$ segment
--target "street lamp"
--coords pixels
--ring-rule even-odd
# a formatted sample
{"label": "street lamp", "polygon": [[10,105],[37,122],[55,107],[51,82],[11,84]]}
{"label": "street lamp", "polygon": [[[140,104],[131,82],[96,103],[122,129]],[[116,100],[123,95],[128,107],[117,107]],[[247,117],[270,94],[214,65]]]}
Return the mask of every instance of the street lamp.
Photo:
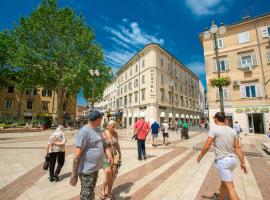
{"label": "street lamp", "polygon": [[[213,40],[215,53],[217,66],[218,78],[220,78],[220,67],[218,53],[218,49],[217,40],[219,36],[225,34],[226,32],[226,27],[222,22],[221,25],[219,27],[216,25],[214,21],[212,21],[212,24],[209,30],[207,27],[205,31],[203,34],[204,39],[208,39],[212,38]],[[220,102],[220,111],[223,112],[224,112],[224,108],[223,93],[222,86],[219,86],[218,88],[219,92]]]}
{"label": "street lamp", "polygon": [[93,93],[92,96],[91,109],[94,110],[94,103],[95,91],[95,87],[96,77],[100,76],[100,74],[99,70],[95,69],[97,70],[94,70],[90,69],[89,72],[92,77],[93,75],[93,84],[92,89]]}

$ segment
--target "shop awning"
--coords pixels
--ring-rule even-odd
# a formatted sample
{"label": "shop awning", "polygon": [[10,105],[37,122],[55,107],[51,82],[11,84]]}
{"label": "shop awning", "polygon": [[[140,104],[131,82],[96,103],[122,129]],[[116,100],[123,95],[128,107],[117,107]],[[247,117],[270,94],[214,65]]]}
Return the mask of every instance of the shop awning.
{"label": "shop awning", "polygon": [[185,118],[185,115],[183,114],[181,114],[181,118]]}
{"label": "shop awning", "polygon": [[179,118],[180,116],[181,115],[177,114],[176,113],[175,118]]}
{"label": "shop awning", "polygon": [[171,113],[169,113],[169,118],[173,118],[173,114]]}
{"label": "shop awning", "polygon": [[186,117],[187,120],[189,117],[189,115],[184,116]]}
{"label": "shop awning", "polygon": [[165,112],[161,112],[160,115],[160,117],[166,117],[166,113]]}

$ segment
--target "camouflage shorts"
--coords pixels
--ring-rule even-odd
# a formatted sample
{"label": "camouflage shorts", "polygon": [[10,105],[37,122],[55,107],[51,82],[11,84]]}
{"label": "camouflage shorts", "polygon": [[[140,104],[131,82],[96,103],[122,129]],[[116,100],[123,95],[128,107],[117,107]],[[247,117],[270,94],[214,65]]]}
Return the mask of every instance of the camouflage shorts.
{"label": "camouflage shorts", "polygon": [[95,199],[95,195],[94,191],[96,184],[98,176],[98,172],[91,172],[93,173],[85,174],[79,174],[80,179],[81,181],[81,185],[80,200],[93,200]]}

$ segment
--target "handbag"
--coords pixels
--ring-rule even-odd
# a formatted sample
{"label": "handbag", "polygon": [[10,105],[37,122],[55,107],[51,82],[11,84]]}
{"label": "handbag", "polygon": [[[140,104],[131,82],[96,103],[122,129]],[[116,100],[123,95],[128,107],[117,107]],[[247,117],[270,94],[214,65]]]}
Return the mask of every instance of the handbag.
{"label": "handbag", "polygon": [[50,158],[48,154],[45,156],[45,162],[44,160],[43,168],[44,170],[48,170],[50,161]]}
{"label": "handbag", "polygon": [[139,130],[137,134],[135,133],[132,138],[133,140],[135,137],[135,140],[138,140],[138,135],[142,128],[145,122],[144,122],[140,129]]}

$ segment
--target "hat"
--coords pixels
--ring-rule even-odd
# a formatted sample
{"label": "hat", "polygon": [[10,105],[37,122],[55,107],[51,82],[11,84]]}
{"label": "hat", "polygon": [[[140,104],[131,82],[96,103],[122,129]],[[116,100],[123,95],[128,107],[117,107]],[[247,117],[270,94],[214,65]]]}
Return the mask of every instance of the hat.
{"label": "hat", "polygon": [[94,121],[98,119],[103,117],[104,115],[104,113],[102,113],[97,110],[93,111],[91,111],[88,116],[88,118],[90,121]]}

